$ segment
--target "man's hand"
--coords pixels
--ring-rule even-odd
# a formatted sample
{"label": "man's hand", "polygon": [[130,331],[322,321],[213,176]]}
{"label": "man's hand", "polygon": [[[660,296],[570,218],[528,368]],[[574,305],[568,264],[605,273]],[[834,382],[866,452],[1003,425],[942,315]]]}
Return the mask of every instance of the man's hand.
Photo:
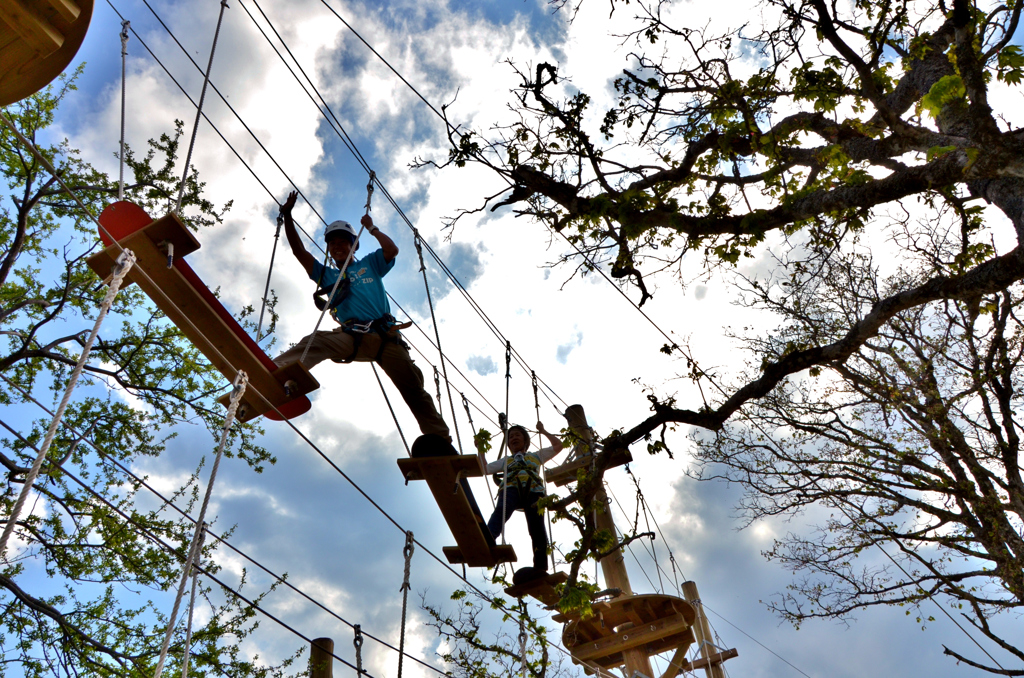
{"label": "man's hand", "polygon": [[291,191],[286,200],[280,209],[281,215],[290,215],[293,208],[297,200],[298,192],[296,191]]}
{"label": "man's hand", "polygon": [[546,431],[542,422],[538,421],[536,424],[536,429],[540,434],[544,434],[547,432]]}
{"label": "man's hand", "polygon": [[374,231],[377,230],[370,215],[366,213],[361,219],[361,224],[371,235],[375,235]]}

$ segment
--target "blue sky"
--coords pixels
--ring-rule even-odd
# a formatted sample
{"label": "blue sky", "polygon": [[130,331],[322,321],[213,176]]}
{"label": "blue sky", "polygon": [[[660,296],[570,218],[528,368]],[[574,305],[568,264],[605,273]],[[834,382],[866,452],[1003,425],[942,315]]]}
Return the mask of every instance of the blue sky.
{"label": "blue sky", "polygon": [[[667,382],[680,367],[658,352],[663,339],[598,276],[568,280],[571,270],[544,268],[562,252],[542,228],[506,213],[479,215],[446,233],[442,219],[478,205],[501,185],[481,171],[408,169],[415,157],[445,157],[443,131],[438,120],[317,1],[260,3],[303,62],[360,150],[410,218],[523,357],[566,403],[583,402],[601,432],[638,421],[648,411],[636,379]],[[675,434],[676,461],[636,452],[633,466],[668,540],[656,542],[663,568],[670,548],[684,576],[697,581],[723,643],[741,653],[726,665],[731,675],[780,678],[802,674],[759,645],[758,641],[810,676],[858,676],[874,671],[956,677],[971,671],[942,656],[942,643],[970,653],[969,641],[945,619],[922,626],[901,610],[871,610],[846,624],[812,621],[798,631],[768,613],[763,603],[789,584],[789,575],[760,556],[775,536],[802,529],[815,516],[739,529],[735,491],[716,483],[687,479],[686,430]],[[285,426],[267,421],[265,443],[280,461],[261,475],[238,462],[226,462],[215,493],[216,528],[237,525],[233,542],[366,630],[397,641],[403,534]],[[518,83],[505,58],[521,64],[555,61],[584,89],[601,91],[629,60],[603,3],[586,4],[572,27],[545,2],[445,2],[332,3],[435,105],[454,101],[452,117],[483,131],[507,117],[508,91]],[[366,175],[281,65],[237,2],[226,11],[212,78],[324,217],[357,220],[365,200]],[[313,410],[295,423],[396,520],[436,553],[452,540],[425,486],[403,484],[394,459],[406,454],[368,365],[322,365],[314,372],[322,384]],[[259,299],[272,245],[274,203],[205,122],[200,127],[195,161],[213,199],[236,203],[223,226],[204,233],[192,264],[233,310]],[[120,74],[120,23],[106,2],[99,2],[79,60],[88,63],[77,94],[61,112],[58,129],[99,168],[116,172]],[[505,403],[504,348],[429,260],[429,281],[446,352],[482,393],[450,376],[491,419]],[[693,340],[710,362],[727,367],[734,358],[717,327],[739,323],[728,292],[718,288],[684,290],[665,280],[647,311],[663,328]],[[128,141],[137,150],[180,117],[190,133],[195,111],[134,38],[129,42]],[[433,338],[411,233],[379,193],[374,196],[372,216],[401,246],[398,265],[387,279],[388,289]],[[301,268],[282,250],[272,284],[281,299],[278,348],[301,339],[317,319]],[[219,3],[151,3],[197,61],[205,66]],[[115,0],[116,6],[194,97],[202,80],[140,1]],[[211,91],[206,112],[281,200],[290,185]],[[204,432],[183,427],[167,455],[140,464],[140,470],[169,487],[213,448]],[[268,598],[268,607],[310,636],[334,636],[340,653],[351,658],[350,630],[281,590]],[[414,560],[413,590],[441,606],[459,581],[420,550]],[[268,621],[246,650],[270,657],[285,656],[302,642]],[[536,420],[528,375],[517,369],[510,387],[510,419],[531,424]],[[414,610],[409,650],[433,662],[436,639]],[[647,592],[657,579],[651,558],[637,548],[638,564],[628,557],[635,590]],[[394,672],[395,656],[368,642],[364,658],[373,676]],[[427,357],[418,358],[432,392],[432,367],[439,362],[423,335],[410,330],[409,338]],[[634,499],[631,480],[619,469],[608,480],[631,516]],[[513,520],[508,537],[523,556],[529,550],[523,520]],[[716,10],[726,24],[744,13],[736,1]],[[550,429],[564,424],[543,398],[541,417]],[[309,228],[323,228],[303,203],[296,215]],[[416,430],[399,400],[399,418],[408,437]],[[468,425],[455,393],[457,417],[466,446]],[[242,564],[224,551],[225,570],[238,575]],[[495,430],[482,413],[474,411],[474,424]],[[694,395],[683,382],[674,384],[683,399]],[[485,505],[486,486],[479,480],[476,497]],[[256,572],[251,583],[263,586],[267,579]],[[470,579],[483,586],[479,570]]]}

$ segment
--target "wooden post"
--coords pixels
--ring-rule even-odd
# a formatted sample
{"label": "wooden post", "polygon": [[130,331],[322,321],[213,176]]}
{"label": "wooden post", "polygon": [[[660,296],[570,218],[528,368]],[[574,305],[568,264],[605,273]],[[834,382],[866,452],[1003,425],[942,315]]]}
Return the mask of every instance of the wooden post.
{"label": "wooden post", "polygon": [[[620,588],[623,596],[632,596],[633,592],[630,585],[623,554],[621,549],[616,549],[613,553],[601,559],[600,563],[605,579],[606,588]],[[647,677],[654,677],[652,665],[646,652],[642,647],[623,651],[625,663],[625,678],[632,678],[638,672]],[[573,405],[568,407],[565,414],[569,427],[575,435],[592,448],[594,442],[591,430],[587,422],[583,405]],[[613,538],[618,538],[610,511],[609,501],[602,482],[594,497],[595,505],[605,507],[597,509],[596,522],[598,529],[609,531]]]}
{"label": "wooden post", "polygon": [[[697,610],[697,620],[693,627],[699,647],[701,659],[707,659],[718,652],[712,644],[712,636],[711,629],[706,617],[705,611],[702,605],[696,583],[692,581],[687,581],[682,584],[683,597]],[[706,678],[726,678],[722,665],[719,661],[705,667]]]}
{"label": "wooden post", "polygon": [[309,665],[309,678],[332,678],[333,674],[333,659],[334,641],[330,638],[317,638],[312,641],[311,646]]}

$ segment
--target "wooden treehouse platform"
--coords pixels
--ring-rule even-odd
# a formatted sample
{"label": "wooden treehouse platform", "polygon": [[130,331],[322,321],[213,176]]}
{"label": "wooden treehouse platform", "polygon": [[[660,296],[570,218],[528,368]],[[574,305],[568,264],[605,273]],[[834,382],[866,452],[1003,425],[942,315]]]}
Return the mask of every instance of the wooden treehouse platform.
{"label": "wooden treehouse platform", "polygon": [[[562,634],[563,645],[571,652],[574,663],[610,669],[625,665],[624,651],[639,650],[649,657],[674,650],[682,656],[695,639],[692,628],[697,616],[696,610],[685,600],[671,596],[656,594],[648,594],[623,597],[593,605],[594,614],[586,619],[569,619]],[[567,619],[564,615],[554,615],[554,620]]]}
{"label": "wooden treehouse platform", "polygon": [[[130,249],[136,256],[137,262],[127,274],[125,284],[136,283],[204,356],[229,380],[233,380],[239,371],[245,371],[250,381],[237,416],[242,422],[264,414],[273,419],[281,419],[273,410],[274,406],[287,418],[300,415],[311,407],[306,394],[320,387],[317,381],[299,362],[279,368],[237,322],[185,261],[184,257],[200,248],[200,243],[173,213],[153,221],[140,207],[125,201],[108,206],[100,217],[100,224],[117,242],[100,232],[106,248],[88,259],[88,264],[101,279],[109,275],[122,249]],[[168,252],[173,252],[170,266]],[[220,401],[226,403],[227,395]]]}
{"label": "wooden treehouse platform", "polygon": [[0,0],[0,106],[6,106],[39,91],[51,82],[70,64],[81,45],[87,32],[93,11],[93,0]]}
{"label": "wooden treehouse platform", "polygon": [[425,479],[456,541],[458,546],[442,548],[447,560],[453,564],[463,563],[472,567],[493,567],[502,562],[515,562],[517,558],[514,549],[509,545],[497,545],[490,536],[485,522],[466,479],[483,475],[477,455],[456,455],[399,459],[397,463],[407,481]]}

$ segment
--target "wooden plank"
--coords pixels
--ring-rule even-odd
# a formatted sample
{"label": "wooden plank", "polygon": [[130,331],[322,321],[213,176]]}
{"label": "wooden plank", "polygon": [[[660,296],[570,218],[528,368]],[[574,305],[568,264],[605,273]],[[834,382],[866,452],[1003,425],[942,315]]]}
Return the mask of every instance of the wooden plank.
{"label": "wooden plank", "polygon": [[[5,106],[37,92],[55,79],[73,60],[86,35],[93,11],[93,0],[75,0],[74,4],[79,10],[74,20],[67,20],[71,8],[67,0],[0,0],[0,10],[3,14],[0,24],[0,106]],[[54,7],[53,2],[65,2],[64,8]]]}
{"label": "wooden plank", "polygon": [[446,547],[445,553],[450,563],[463,563],[475,567],[492,567],[500,562],[511,562],[516,560],[514,550],[509,546],[492,548],[483,531],[487,529],[482,516],[474,510],[459,477],[482,475],[478,459],[475,455],[409,458],[396,460],[406,480],[425,479],[457,543],[458,547]]}
{"label": "wooden plank", "polygon": [[729,649],[718,653],[712,654],[705,658],[702,658],[692,662],[686,662],[679,666],[679,670],[688,672],[693,671],[722,663],[727,660],[738,656],[738,651],[735,649]]}
{"label": "wooden plank", "polygon": [[73,22],[78,18],[81,13],[81,8],[77,3],[72,0],[47,0],[47,2],[57,13],[64,21]]}
{"label": "wooden plank", "polygon": [[677,647],[670,661],[666,670],[660,678],[674,678],[680,673],[683,665],[687,663],[686,654],[693,640]]}
{"label": "wooden plank", "polygon": [[655,641],[686,631],[690,625],[682,615],[674,615],[646,624],[642,627],[629,628],[621,632],[613,633],[601,639],[579,646],[568,648],[574,658],[584,661],[590,661],[616,654],[635,648],[641,648]]}
{"label": "wooden plank", "polygon": [[[317,381],[303,368],[276,376],[271,370],[269,358],[255,354],[251,347],[256,345],[249,337],[232,326],[237,325],[178,254],[191,252],[199,247],[198,241],[173,214],[169,214],[88,259],[89,266],[101,277],[106,277],[122,248],[133,250],[138,262],[129,272],[126,279],[137,284],[207,359],[229,380],[233,380],[240,369],[248,374],[250,387],[242,398],[247,410],[238,418],[245,421],[271,410],[270,403],[278,407],[319,387]],[[167,257],[160,244],[165,241],[173,242],[176,256],[173,268],[167,268]],[[288,379],[296,380],[298,393],[286,394],[283,383]]]}
{"label": "wooden plank", "polygon": [[478,457],[474,455],[460,455],[462,456],[438,457],[428,457],[399,459],[398,463],[407,481],[416,480],[424,480],[425,476],[421,470],[423,466],[429,466],[433,463],[439,463],[445,466],[451,467],[455,474],[461,473],[463,477],[481,477],[483,474]]}
{"label": "wooden plank", "polygon": [[[593,456],[588,454],[577,458],[558,466],[545,470],[545,478],[547,482],[553,483],[557,486],[564,486],[571,482],[575,482],[577,477],[577,470],[590,466]],[[613,455],[608,468],[618,467],[631,462],[632,456],[628,450],[620,450]]]}
{"label": "wooden plank", "polygon": [[64,35],[52,23],[25,4],[24,0],[3,0],[0,4],[0,17],[6,25],[18,35],[34,53],[44,57],[58,50],[64,42]]}
{"label": "wooden plank", "polygon": [[[646,622],[640,615],[634,602],[628,602],[623,606],[623,610],[630,621],[636,626],[641,626]],[[651,614],[650,619],[657,619],[656,615]]]}
{"label": "wooden plank", "polygon": [[450,564],[460,564],[465,563],[469,566],[478,567],[492,567],[503,562],[516,562],[517,558],[514,549],[511,545],[498,545],[491,550],[490,557],[487,561],[476,562],[467,561],[460,547],[456,546],[443,547],[442,550],[447,559]]}

